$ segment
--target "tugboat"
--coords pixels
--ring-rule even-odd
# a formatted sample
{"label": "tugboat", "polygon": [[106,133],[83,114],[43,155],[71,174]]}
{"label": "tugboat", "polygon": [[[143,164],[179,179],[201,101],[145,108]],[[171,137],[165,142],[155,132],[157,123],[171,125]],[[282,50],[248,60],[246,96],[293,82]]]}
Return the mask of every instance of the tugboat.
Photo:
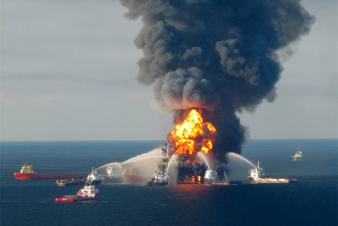
{"label": "tugboat", "polygon": [[87,201],[94,200],[96,199],[98,194],[99,194],[99,190],[94,186],[96,185],[90,185],[88,184],[86,185],[75,194],[77,195],[64,195],[63,197],[59,197],[55,199],[55,202],[60,203],[71,203],[77,201]]}
{"label": "tugboat", "polygon": [[300,161],[301,160],[303,156],[301,155],[303,154],[302,151],[299,150],[297,151],[291,156],[291,160],[294,161]]}
{"label": "tugboat", "polygon": [[168,185],[168,177],[165,172],[166,171],[155,171],[154,176],[151,180],[151,181],[148,182],[148,186],[161,186]]}
{"label": "tugboat", "polygon": [[95,168],[92,168],[92,169],[91,173],[87,176],[86,181],[87,184],[96,185],[100,184],[102,182],[102,178],[101,176],[97,174],[97,172]]}
{"label": "tugboat", "polygon": [[77,193],[76,196],[77,196],[76,200],[84,201],[88,200],[92,200],[96,199],[97,194],[98,196],[99,190],[94,186],[96,185],[85,185],[84,188],[80,189]]}
{"label": "tugboat", "polygon": [[43,175],[36,173],[33,169],[32,165],[27,162],[21,167],[20,172],[15,172],[13,173],[14,177],[18,180],[40,179],[73,179],[71,178],[77,179],[82,177],[79,175],[74,174],[62,175]]}
{"label": "tugboat", "polygon": [[293,183],[298,181],[296,179],[282,178],[277,178],[265,177],[264,173],[263,168],[260,167],[259,161],[258,160],[257,166],[253,169],[250,170],[250,174],[248,177],[249,182],[253,184],[268,184]]}
{"label": "tugboat", "polygon": [[158,170],[155,170],[154,175],[154,177],[147,183],[149,187],[150,186],[161,186],[168,185],[168,176],[167,172],[168,162],[167,150],[166,147],[162,147],[161,150],[162,150],[162,154],[164,157],[161,162],[158,166]]}
{"label": "tugboat", "polygon": [[81,178],[77,179],[76,178],[72,178],[70,179],[60,179],[56,180],[56,185],[58,186],[62,186],[77,185],[81,185],[85,184],[85,180]]}
{"label": "tugboat", "polygon": [[204,182],[205,184],[220,185],[229,185],[229,182],[224,178],[225,179],[221,179],[221,178],[217,172],[218,171],[216,171],[212,169],[207,169],[204,176]]}

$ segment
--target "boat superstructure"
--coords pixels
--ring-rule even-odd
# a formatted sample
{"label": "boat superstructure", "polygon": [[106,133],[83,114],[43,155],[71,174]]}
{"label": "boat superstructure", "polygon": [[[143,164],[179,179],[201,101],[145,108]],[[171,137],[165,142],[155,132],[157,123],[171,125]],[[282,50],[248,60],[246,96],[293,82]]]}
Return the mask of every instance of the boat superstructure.
{"label": "boat superstructure", "polygon": [[85,185],[83,188],[78,191],[76,195],[78,200],[86,200],[95,199],[99,192],[99,190],[94,186],[96,185]]}
{"label": "boat superstructure", "polygon": [[91,173],[87,176],[86,181],[87,184],[97,185],[101,183],[102,181],[102,177],[99,175],[98,174],[95,168],[93,166]]}
{"label": "boat superstructure", "polygon": [[211,184],[220,182],[220,178],[218,174],[215,170],[209,169],[205,171],[204,179],[205,183],[209,183]]}
{"label": "boat superstructure", "polygon": [[168,160],[168,155],[166,147],[162,147],[161,149],[163,157],[162,161],[161,162],[158,166],[157,170],[155,170],[153,178],[148,183],[149,186],[159,186],[168,185],[168,176],[167,171],[169,159]]}
{"label": "boat superstructure", "polygon": [[303,154],[302,151],[299,150],[297,151],[291,156],[291,160],[294,161],[299,161],[303,158]]}
{"label": "boat superstructure", "polygon": [[27,162],[24,164],[23,164],[20,170],[20,172],[14,172],[13,175],[14,175],[16,179],[21,180],[34,179],[38,178],[38,174],[35,172],[34,172],[32,164],[30,164]]}
{"label": "boat superstructure", "polygon": [[148,183],[148,185],[153,186],[159,186],[168,185],[168,177],[166,169],[167,167],[163,165],[160,165],[156,171],[154,173],[154,177]]}

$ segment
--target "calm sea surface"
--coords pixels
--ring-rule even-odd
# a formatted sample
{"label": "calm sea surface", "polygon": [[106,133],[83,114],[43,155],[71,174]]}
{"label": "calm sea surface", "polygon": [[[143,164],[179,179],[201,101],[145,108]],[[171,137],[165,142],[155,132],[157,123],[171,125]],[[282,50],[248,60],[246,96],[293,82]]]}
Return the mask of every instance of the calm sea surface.
{"label": "calm sea surface", "polygon": [[[243,155],[253,161],[259,160],[268,176],[285,176],[298,178],[300,183],[292,184],[280,184],[223,186],[183,185],[160,187],[153,187],[129,185],[99,185],[100,196],[98,201],[67,204],[54,204],[54,198],[66,194],[74,194],[80,187],[55,187],[55,181],[16,181],[11,174],[21,168],[21,164],[28,160],[34,165],[35,171],[42,173],[76,173],[87,174],[92,166],[98,166],[114,161],[121,161],[159,146],[161,141],[126,142],[0,142],[0,226],[36,226],[69,225],[95,226],[152,225],[156,226],[177,225],[217,226],[226,225],[260,226],[264,225],[271,226],[277,225],[332,226],[337,225],[338,207],[338,140],[255,140],[247,143],[244,148]],[[298,149],[303,151],[304,159],[296,163],[290,161],[290,156]]]}

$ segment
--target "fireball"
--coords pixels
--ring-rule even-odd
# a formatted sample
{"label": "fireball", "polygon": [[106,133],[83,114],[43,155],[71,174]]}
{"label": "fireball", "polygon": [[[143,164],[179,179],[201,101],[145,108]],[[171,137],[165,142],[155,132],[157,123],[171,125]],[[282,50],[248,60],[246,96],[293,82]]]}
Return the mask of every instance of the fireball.
{"label": "fireball", "polygon": [[205,122],[202,115],[199,111],[195,109],[191,109],[187,114],[183,120],[175,126],[168,136],[169,143],[175,148],[177,154],[182,155],[191,155],[196,153],[200,151],[208,154],[213,148],[215,139],[215,135],[217,130],[211,122]]}

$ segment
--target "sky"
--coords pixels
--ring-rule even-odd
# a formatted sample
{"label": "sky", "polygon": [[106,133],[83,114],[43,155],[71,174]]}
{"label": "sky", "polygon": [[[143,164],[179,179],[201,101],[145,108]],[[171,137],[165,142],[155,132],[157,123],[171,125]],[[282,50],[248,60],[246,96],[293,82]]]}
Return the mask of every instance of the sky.
{"label": "sky", "polygon": [[[0,141],[53,140],[145,140],[164,139],[172,127],[172,115],[168,112],[163,112],[158,108],[154,99],[152,87],[139,84],[136,79],[138,71],[137,61],[143,53],[135,47],[134,40],[141,27],[140,21],[131,21],[125,18],[126,9],[121,6],[117,0],[1,0],[0,42],[1,46],[0,65]],[[282,56],[284,70],[277,85],[278,98],[272,103],[262,103],[254,112],[241,112],[239,116],[251,139],[327,138],[338,138],[338,1],[334,0],[319,1],[315,0],[303,0],[304,7],[317,18],[310,33],[292,45],[293,55],[287,58]]]}

